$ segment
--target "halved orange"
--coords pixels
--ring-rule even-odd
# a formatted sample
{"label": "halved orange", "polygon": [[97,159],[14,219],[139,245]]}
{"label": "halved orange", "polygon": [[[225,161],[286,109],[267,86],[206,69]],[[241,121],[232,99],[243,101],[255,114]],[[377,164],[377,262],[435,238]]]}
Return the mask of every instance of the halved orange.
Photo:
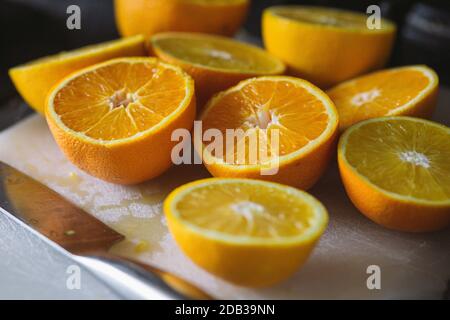
{"label": "halved orange", "polygon": [[265,286],[272,285],[289,277],[305,262],[327,226],[328,216],[326,209],[318,200],[305,192],[284,185],[249,179],[234,179],[210,178],[189,183],[174,190],[164,202],[164,210],[170,231],[185,254],[201,267],[222,278],[240,285],[255,286]]}
{"label": "halved orange", "polygon": [[[200,118],[204,134],[218,132],[223,135],[222,146],[218,148],[215,139],[209,142],[196,133],[194,144],[198,153],[202,154],[207,169],[216,177],[233,177],[262,179],[286,184],[306,189],[312,186],[319,178],[327,166],[337,134],[338,122],[337,112],[332,102],[324,92],[307,81],[297,78],[281,76],[272,76],[249,79],[226,91],[220,93],[210,100]],[[237,133],[235,137],[228,136],[231,133]]]}
{"label": "halved orange", "polygon": [[276,75],[281,74],[286,70],[282,61],[257,47],[223,37],[202,34],[188,33],[171,33],[157,34],[151,38],[151,45],[153,53],[164,61],[178,65],[194,78],[195,82],[198,105],[203,106],[212,95],[220,91],[225,90],[245,79],[263,75]]}
{"label": "halved orange", "polygon": [[16,88],[28,105],[40,113],[44,114],[45,104],[45,99],[51,88],[69,74],[83,68],[114,58],[132,56],[145,56],[145,41],[143,36],[139,35],[131,37],[93,45],[70,51],[42,58],[13,68],[9,70],[9,74]]}
{"label": "halved orange", "polygon": [[450,128],[443,125],[422,119],[400,116],[384,117],[367,120],[350,127],[341,137],[338,150],[339,167],[344,185],[351,200],[360,211],[372,220],[383,226],[397,230],[415,232],[431,231],[443,228],[450,225]]}
{"label": "halved orange", "polygon": [[405,115],[423,117],[427,118],[431,117],[437,103],[438,83],[439,82],[437,74],[431,69],[425,66],[407,66],[380,71],[373,73],[342,83],[327,91],[328,94],[335,104],[339,113],[340,125],[340,129],[344,130],[350,126],[360,121],[371,118],[384,116]]}
{"label": "halved orange", "polygon": [[241,26],[245,19],[249,6],[250,0],[114,0],[116,21],[119,31],[122,36],[127,36],[139,34],[150,36],[156,33],[168,31],[199,32],[231,36],[235,34]]}
{"label": "halved orange", "polygon": [[72,74],[59,83],[48,96],[46,114],[47,121],[56,141],[70,161],[89,174],[110,182],[125,184],[137,183],[159,175],[171,166],[171,150],[175,143],[171,141],[171,133],[178,128],[190,129],[195,117],[195,100],[193,80],[179,68],[162,62],[154,58],[119,58],[95,65]]}
{"label": "halved orange", "polygon": [[264,43],[267,50],[284,61],[292,74],[308,80],[322,88],[327,88],[341,82],[382,67],[388,59],[394,42],[396,30],[395,24],[385,19],[380,19],[380,24],[369,28],[370,17],[362,13],[323,7],[288,5],[267,8],[264,12],[262,22],[262,27]]}

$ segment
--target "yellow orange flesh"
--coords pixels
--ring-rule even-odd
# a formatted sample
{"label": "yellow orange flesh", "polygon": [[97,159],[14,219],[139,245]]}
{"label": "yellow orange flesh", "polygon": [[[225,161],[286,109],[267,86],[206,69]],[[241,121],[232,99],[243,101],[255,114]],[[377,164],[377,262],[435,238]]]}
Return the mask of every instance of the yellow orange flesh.
{"label": "yellow orange flesh", "polygon": [[327,92],[335,104],[339,114],[341,131],[347,128],[351,125],[363,120],[376,117],[395,115],[413,115],[429,117],[432,113],[436,103],[438,84],[438,79],[436,73],[432,70],[424,66],[411,66],[384,70],[354,79],[339,85],[331,89]]}
{"label": "yellow orange flesh", "polygon": [[367,120],[352,127],[343,134],[339,147],[339,162],[342,176],[350,197],[357,207],[374,221],[392,228],[407,231],[427,231],[443,227],[450,222],[450,146],[450,129],[442,125],[420,119],[405,117],[389,117]]}
{"label": "yellow orange flesh", "polygon": [[151,38],[151,45],[153,53],[164,61],[178,65],[194,78],[196,85],[196,94],[201,107],[216,93],[227,89],[246,79],[260,75],[276,75],[281,74],[286,70],[282,61],[257,47],[222,37],[202,34],[172,32],[157,34]]}
{"label": "yellow orange flesh", "polygon": [[200,187],[185,195],[182,201],[177,203],[176,210],[180,213],[180,218],[200,228],[232,236],[268,239],[273,239],[296,236],[311,227],[314,215],[313,209],[306,204],[303,199],[293,197],[288,193],[282,193],[276,188],[260,184],[250,185],[237,182],[229,183],[219,186],[213,184]]}
{"label": "yellow orange flesh", "polygon": [[127,184],[140,182],[157,176],[171,166],[171,152],[175,142],[171,141],[171,133],[177,128],[190,129],[195,116],[195,99],[192,79],[179,68],[161,62],[153,58],[122,58],[105,62],[77,72],[71,75],[58,84],[48,96],[46,118],[55,139],[68,158],[76,165],[92,175],[111,182]]}
{"label": "yellow orange flesh", "polygon": [[439,201],[450,202],[450,130],[444,126],[434,125],[424,122],[396,119],[391,119],[381,122],[366,123],[347,137],[345,145],[345,158],[353,168],[372,183],[384,190],[409,198],[420,200],[441,202]]}
{"label": "yellow orange flesh", "polygon": [[183,33],[161,33],[152,38],[152,44],[155,50],[159,50],[179,60],[202,67],[223,70],[229,72],[235,72],[254,75],[259,74],[264,75],[282,72],[284,68],[283,64],[277,59],[264,51],[256,47],[236,41],[221,37],[197,34]]}
{"label": "yellow orange flesh", "polygon": [[304,263],[318,239],[325,229],[328,219],[325,208],[315,199],[306,193],[293,188],[277,184],[248,179],[224,179],[215,178],[192,182],[173,191],[165,201],[164,208],[170,229],[176,240],[186,254],[203,268],[227,280],[240,284],[254,286],[269,285],[286,278]]}
{"label": "yellow orange flesh", "polygon": [[289,7],[275,7],[270,9],[274,14],[282,18],[295,21],[299,23],[304,23],[317,25],[325,27],[334,28],[363,31],[368,31],[367,26],[367,17],[361,14],[349,11],[337,10],[332,8],[299,6]]}

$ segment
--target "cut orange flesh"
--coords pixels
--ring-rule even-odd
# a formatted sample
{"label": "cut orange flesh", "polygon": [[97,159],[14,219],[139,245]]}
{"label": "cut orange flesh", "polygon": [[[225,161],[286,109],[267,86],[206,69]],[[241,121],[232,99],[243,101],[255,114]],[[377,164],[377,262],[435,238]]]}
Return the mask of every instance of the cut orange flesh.
{"label": "cut orange flesh", "polygon": [[156,50],[162,55],[166,54],[174,58],[200,67],[245,74],[254,74],[267,75],[273,73],[279,73],[284,71],[284,66],[282,62],[258,47],[223,37],[202,34],[190,33],[170,32],[172,33],[161,33],[154,36],[151,40],[154,50]]}
{"label": "cut orange flesh", "polygon": [[119,140],[133,136],[140,132],[145,131],[155,126],[178,107],[186,96],[185,79],[179,75],[178,70],[161,66],[156,63],[131,63],[128,59],[111,64],[107,64],[90,72],[84,73],[64,85],[53,98],[53,108],[65,126],[88,137],[102,141]]}
{"label": "cut orange flesh", "polygon": [[[326,165],[336,133],[338,118],[333,104],[322,91],[308,82],[297,78],[277,76],[249,79],[230,89],[219,94],[210,101],[201,117],[204,131],[211,129],[218,129],[226,138],[228,129],[241,130],[246,133],[253,134],[263,141],[267,139],[265,144],[252,145],[246,138],[236,141],[236,145],[245,144],[245,159],[238,155],[239,147],[233,148],[227,148],[228,140],[223,145],[223,153],[212,153],[205,142],[203,156],[207,160],[205,164],[212,174],[216,176],[226,176],[256,178],[271,180],[308,189],[320,176]],[[278,174],[273,175],[261,175],[261,169],[269,161],[277,160],[279,164]],[[268,159],[251,156],[255,154],[260,154],[261,148],[267,148]],[[278,143],[272,144],[273,137],[278,137]]]}
{"label": "cut orange flesh", "polygon": [[47,120],[57,141],[70,160],[90,174],[112,182],[125,183],[139,182],[158,175],[170,166],[170,150],[174,143],[170,141],[170,132],[179,127],[190,128],[195,114],[195,104],[192,79],[179,68],[161,62],[153,58],[123,58],[109,61],[78,72],[63,80],[51,93],[48,98]]}
{"label": "cut orange flesh", "polygon": [[[225,133],[226,129],[237,129],[263,131],[267,131],[276,130],[280,130],[280,156],[287,155],[302,148],[319,137],[328,126],[329,118],[326,107],[322,101],[302,86],[297,86],[294,80],[279,78],[281,79],[269,79],[249,82],[238,90],[234,90],[214,101],[214,107],[203,114],[204,129],[216,128]],[[232,164],[238,164],[235,160]]]}
{"label": "cut orange flesh", "polygon": [[438,78],[435,72],[431,69],[425,66],[410,66],[385,70],[366,75],[343,83],[331,89],[327,92],[335,104],[339,112],[340,124],[340,129],[344,130],[350,126],[362,120],[376,117],[396,115],[406,115],[426,117],[430,117],[436,105],[438,88]]}
{"label": "cut orange flesh", "polygon": [[394,229],[406,231],[430,231],[445,227],[450,221],[450,129],[442,125],[421,119],[397,116],[398,117],[384,117],[363,121],[349,128],[340,138],[338,157],[341,174],[345,186],[349,196],[358,209],[371,219],[384,226]]}
{"label": "cut orange flesh", "polygon": [[326,210],[320,202],[307,193],[291,187],[250,179],[230,179],[212,178],[189,183],[174,190],[164,202],[164,210],[171,233],[184,252],[197,264],[213,274],[238,284],[252,286],[267,286],[287,278],[303,264],[326,228],[328,217]]}
{"label": "cut orange flesh", "polygon": [[203,34],[172,32],[156,34],[151,38],[152,52],[164,61],[181,66],[195,81],[197,97],[202,105],[216,93],[227,89],[237,84],[242,80],[261,75],[280,75],[286,70],[282,61],[257,47],[227,38]]}

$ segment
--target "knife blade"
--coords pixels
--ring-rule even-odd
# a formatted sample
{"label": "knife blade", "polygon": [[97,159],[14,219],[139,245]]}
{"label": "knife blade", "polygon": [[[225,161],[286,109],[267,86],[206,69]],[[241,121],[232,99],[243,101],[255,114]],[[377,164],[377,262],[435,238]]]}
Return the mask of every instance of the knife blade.
{"label": "knife blade", "polygon": [[123,235],[110,228],[102,222],[73,204],[51,189],[16,169],[0,161],[0,206],[1,212],[21,221],[49,240],[55,246],[61,247],[68,256],[84,266],[112,289],[120,296],[129,299],[210,299],[211,297],[195,286],[176,276],[140,262],[124,257],[115,256],[109,253],[109,249],[115,244],[126,239]]}

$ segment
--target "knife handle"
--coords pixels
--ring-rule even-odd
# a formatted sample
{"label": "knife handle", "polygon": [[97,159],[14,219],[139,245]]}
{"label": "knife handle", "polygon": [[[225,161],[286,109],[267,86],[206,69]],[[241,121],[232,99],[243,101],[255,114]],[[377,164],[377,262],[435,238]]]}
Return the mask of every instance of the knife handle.
{"label": "knife handle", "polygon": [[111,255],[102,255],[96,256],[75,256],[74,259],[89,270],[122,298],[132,300],[167,300],[192,299],[206,299],[210,298],[207,294],[176,276],[170,274],[132,260],[126,259]]}

